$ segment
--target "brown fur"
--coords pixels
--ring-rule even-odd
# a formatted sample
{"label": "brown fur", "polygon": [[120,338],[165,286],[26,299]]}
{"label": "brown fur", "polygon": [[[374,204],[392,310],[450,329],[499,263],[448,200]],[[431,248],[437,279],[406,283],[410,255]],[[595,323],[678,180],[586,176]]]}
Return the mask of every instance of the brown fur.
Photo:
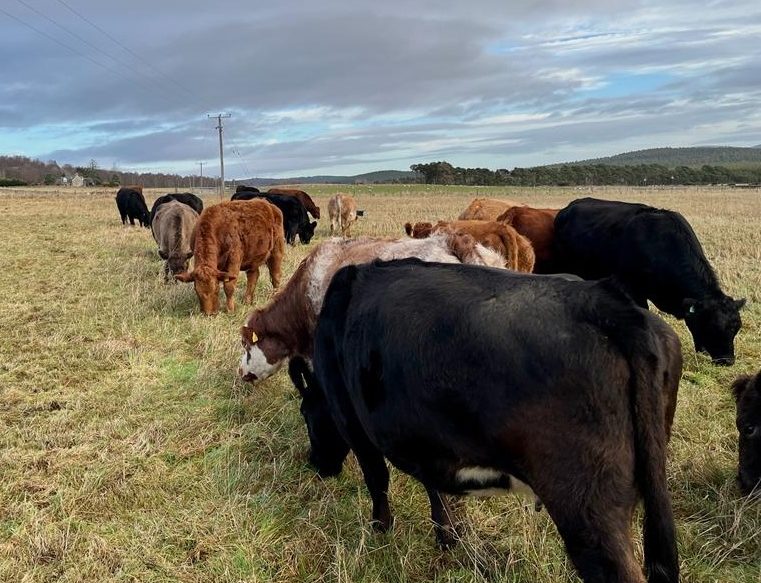
{"label": "brown fur", "polygon": [[188,261],[193,254],[191,243],[192,235],[199,217],[198,213],[189,206],[177,201],[170,201],[159,206],[151,224],[152,234],[159,247],[159,256],[165,260],[165,274],[169,279],[169,275],[187,271]]}
{"label": "brown fur", "polygon": [[125,188],[137,191],[141,194],[143,194],[143,186],[141,185],[128,185],[121,188]]}
{"label": "brown fur", "polygon": [[298,199],[309,213],[316,219],[320,219],[320,209],[306,192],[298,189],[280,188],[275,187],[268,190],[266,194],[274,194],[286,196],[291,196]]}
{"label": "brown fur", "polygon": [[322,301],[328,285],[335,272],[346,265],[364,263],[379,258],[384,260],[411,257],[417,257],[425,261],[458,262],[498,267],[501,257],[477,244],[471,236],[450,231],[433,236],[427,245],[421,245],[419,241],[367,238],[348,240],[330,240],[318,245],[300,264],[289,281],[275,296],[267,306],[255,310],[250,314],[241,330],[241,337],[244,348],[248,351],[253,346],[252,335],[256,333],[257,343],[270,365],[298,354],[311,359],[313,336]]}
{"label": "brown fur", "polygon": [[517,206],[509,209],[498,217],[497,221],[510,225],[520,234],[529,239],[533,247],[536,258],[535,273],[553,273],[552,253],[554,234],[554,221],[559,209],[539,209],[523,206]]}
{"label": "brown fur", "polygon": [[410,227],[411,237],[416,238],[426,238],[432,233],[444,230],[450,230],[457,233],[469,234],[479,243],[500,253],[505,259],[505,267],[518,271],[531,273],[534,266],[534,252],[529,240],[518,233],[511,226],[493,221],[464,220],[456,221],[439,221],[433,226],[425,222],[417,223]]}
{"label": "brown fur", "polygon": [[481,198],[475,198],[459,216],[457,220],[485,220],[492,221],[496,220],[498,216],[514,206],[524,206],[521,203],[506,199],[501,200]]}
{"label": "brown fur", "polygon": [[195,265],[193,271],[176,275],[179,281],[193,281],[203,312],[208,315],[218,312],[218,294],[219,282],[223,281],[227,310],[234,311],[234,287],[240,271],[246,271],[247,283],[244,300],[251,304],[259,274],[259,267],[266,262],[274,289],[278,287],[281,279],[281,266],[285,245],[283,234],[283,218],[280,209],[264,200],[224,202],[204,210],[199,219],[193,238]]}
{"label": "brown fur", "polygon": [[329,200],[328,209],[331,223],[330,226],[330,234],[333,235],[335,230],[341,230],[341,236],[350,237],[350,230],[351,226],[357,219],[357,204],[353,197],[347,194],[338,193]]}
{"label": "brown fur", "polygon": [[406,234],[411,237],[417,239],[429,237],[433,229],[432,223],[428,222],[417,222],[413,225],[407,221],[404,226]]}

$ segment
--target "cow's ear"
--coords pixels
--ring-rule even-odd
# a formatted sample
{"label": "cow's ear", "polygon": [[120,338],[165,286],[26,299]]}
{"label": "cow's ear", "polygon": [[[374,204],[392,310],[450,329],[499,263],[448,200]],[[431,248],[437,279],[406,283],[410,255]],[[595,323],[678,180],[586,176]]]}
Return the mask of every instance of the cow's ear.
{"label": "cow's ear", "polygon": [[413,230],[412,224],[409,222],[408,222],[404,224],[404,229],[406,233],[408,236],[412,236]]}
{"label": "cow's ear", "polygon": [[257,342],[258,338],[255,332],[252,327],[246,326],[241,326],[241,335],[248,343],[253,344]]}
{"label": "cow's ear", "polygon": [[175,274],[175,279],[179,281],[185,282],[189,282],[194,280],[195,279],[194,274],[194,272],[186,272],[188,271],[177,274]]}
{"label": "cow's ear", "polygon": [[168,258],[168,254],[164,251],[160,249],[159,248],[158,253],[161,259],[165,260]]}
{"label": "cow's ear", "polygon": [[696,313],[698,309],[698,303],[696,299],[690,298],[685,298],[683,301],[683,307],[686,314],[692,315]]}
{"label": "cow's ear", "polygon": [[739,310],[743,308],[746,304],[746,298],[741,298],[743,299],[735,300],[734,303],[735,307]]}
{"label": "cow's ear", "polygon": [[736,401],[739,401],[742,395],[749,385],[751,380],[751,375],[742,375],[735,380],[732,385],[731,388]]}
{"label": "cow's ear", "polygon": [[191,251],[185,254],[185,259],[188,260],[193,257],[193,251]]}
{"label": "cow's ear", "polygon": [[237,278],[235,274],[229,272],[225,272],[217,270],[217,279],[223,282],[227,282]]}
{"label": "cow's ear", "polygon": [[314,220],[311,224],[312,229],[315,229],[317,225],[317,222],[315,221]]}

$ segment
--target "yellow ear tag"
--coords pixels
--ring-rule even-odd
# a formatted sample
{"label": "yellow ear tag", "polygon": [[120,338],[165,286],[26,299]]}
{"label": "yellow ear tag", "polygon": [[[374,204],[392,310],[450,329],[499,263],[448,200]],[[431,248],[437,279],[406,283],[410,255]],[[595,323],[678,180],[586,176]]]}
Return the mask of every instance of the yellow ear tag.
{"label": "yellow ear tag", "polygon": [[257,342],[258,340],[258,338],[255,332],[252,329],[251,334],[251,342],[252,344]]}

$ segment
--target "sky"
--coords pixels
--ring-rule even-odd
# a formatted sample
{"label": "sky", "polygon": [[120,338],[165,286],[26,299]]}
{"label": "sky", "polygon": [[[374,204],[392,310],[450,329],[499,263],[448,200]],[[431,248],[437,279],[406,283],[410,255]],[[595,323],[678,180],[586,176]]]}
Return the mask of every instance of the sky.
{"label": "sky", "polygon": [[101,168],[195,174],[203,160],[205,175],[219,175],[217,121],[206,116],[224,112],[226,178],[302,176],[320,174],[350,175],[382,169],[408,170],[411,164],[441,160],[465,167],[514,168],[599,157],[642,148],[712,145],[752,146],[761,144],[761,5],[757,0],[710,1],[646,0],[473,0],[469,2],[444,0],[222,0],[215,2],[188,0],[3,0],[0,6],[0,152],[80,165],[94,159]]}

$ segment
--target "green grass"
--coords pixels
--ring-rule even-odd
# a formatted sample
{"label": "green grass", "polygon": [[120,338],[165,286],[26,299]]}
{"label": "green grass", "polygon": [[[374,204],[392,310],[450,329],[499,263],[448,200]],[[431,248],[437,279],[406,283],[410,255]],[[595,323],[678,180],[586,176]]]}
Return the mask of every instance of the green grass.
{"label": "green grass", "polygon": [[[121,227],[111,191],[15,189],[0,194],[0,391],[0,581],[244,581],[555,582],[575,579],[551,520],[518,497],[467,501],[466,527],[461,546],[446,554],[435,548],[426,495],[419,483],[392,471],[391,501],[397,521],[392,535],[375,535],[369,528],[370,502],[353,459],[339,478],[320,482],[306,463],[307,439],[295,394],[282,372],[254,390],[237,380],[238,330],[248,308],[210,318],[201,316],[191,285],[164,285],[161,264],[148,229]],[[326,211],[326,197],[339,190],[355,194],[366,213],[355,234],[400,235],[404,221],[455,217],[473,196],[508,196],[538,206],[562,204],[588,194],[652,203],[682,211],[694,225],[729,294],[750,299],[737,345],[738,365],[720,369],[695,353],[683,323],[669,319],[684,342],[685,363],[669,466],[684,582],[761,582],[761,504],[741,499],[735,487],[736,437],[730,382],[740,373],[757,371],[761,362],[761,201],[759,192],[712,189],[499,189],[406,185],[318,186],[308,189]],[[311,246],[288,248],[284,272],[289,275]],[[256,305],[264,304],[272,292],[265,276],[260,279]],[[320,220],[317,241],[327,235],[327,219]],[[639,521],[632,530],[639,541]]]}

